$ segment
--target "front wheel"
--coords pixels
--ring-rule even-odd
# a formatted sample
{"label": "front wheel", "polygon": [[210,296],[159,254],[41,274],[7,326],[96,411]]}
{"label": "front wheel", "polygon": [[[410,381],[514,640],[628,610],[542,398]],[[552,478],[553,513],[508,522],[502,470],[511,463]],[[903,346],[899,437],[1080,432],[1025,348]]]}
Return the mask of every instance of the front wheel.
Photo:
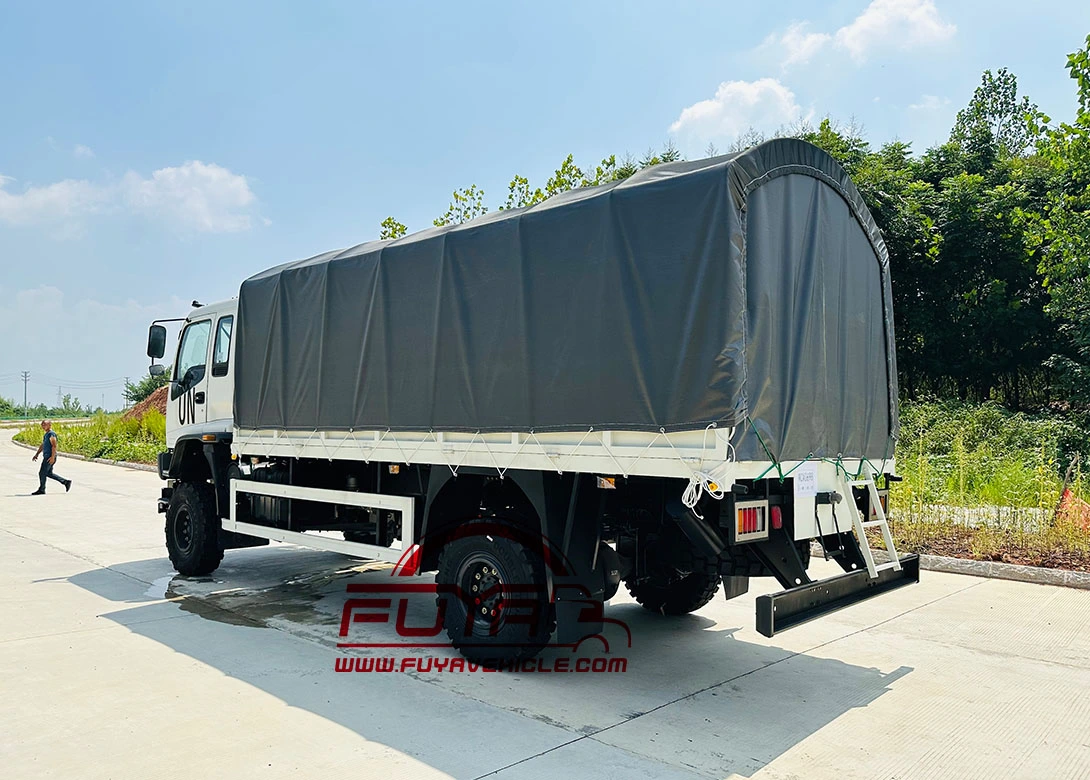
{"label": "front wheel", "polygon": [[220,523],[215,510],[215,497],[211,485],[204,483],[181,483],[173,492],[166,514],[165,532],[168,555],[176,571],[186,576],[197,576],[211,574],[217,568],[223,557],[223,548],[219,537]]}
{"label": "front wheel", "polygon": [[470,533],[448,543],[441,553],[436,577],[438,607],[452,645],[468,660],[488,666],[496,666],[533,657],[547,644],[552,633],[553,617],[544,565],[540,552],[518,540],[511,527],[490,523],[478,523],[479,529],[470,528]]}

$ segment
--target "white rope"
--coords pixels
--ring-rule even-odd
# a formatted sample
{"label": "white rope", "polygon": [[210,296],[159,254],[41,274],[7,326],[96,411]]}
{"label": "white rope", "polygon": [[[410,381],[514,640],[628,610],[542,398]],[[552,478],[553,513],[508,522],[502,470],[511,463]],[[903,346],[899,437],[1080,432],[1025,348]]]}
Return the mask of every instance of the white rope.
{"label": "white rope", "polygon": [[[629,471],[640,461],[657,441],[660,436],[665,436],[665,435],[660,428],[660,433],[656,434],[647,445],[629,464]],[[627,473],[623,475],[627,480]],[[669,438],[665,437],[667,440],[669,443]]]}
{"label": "white rope", "polygon": [[[701,459],[701,468],[694,470],[690,469],[690,481],[683,492],[681,503],[700,517],[695,508],[705,493],[716,500],[722,500],[726,494],[726,489],[733,485],[734,480],[732,474],[735,464],[733,455],[735,451],[729,440],[734,434],[732,428],[727,440],[728,450],[728,459],[710,470],[703,470],[704,458]],[[684,465],[685,460],[666,434],[664,429],[659,429]],[[712,423],[705,429],[702,451],[706,449],[706,441],[707,431],[716,425]]]}
{"label": "white rope", "polygon": [[559,452],[555,457],[550,455],[544,446],[537,437],[533,429],[530,430],[530,435],[541,449],[543,457],[554,465],[558,474],[562,474],[563,471],[558,462],[560,458]]}
{"label": "white rope", "polygon": [[452,472],[455,477],[457,477],[457,470],[463,466],[474,442],[480,434],[479,429],[466,445],[465,449],[464,449],[462,458],[456,466],[451,467]]}
{"label": "white rope", "polygon": [[506,467],[502,469],[498,469],[499,475],[501,479],[505,478],[506,472],[512,468],[525,446],[529,439],[520,437],[520,444]]}

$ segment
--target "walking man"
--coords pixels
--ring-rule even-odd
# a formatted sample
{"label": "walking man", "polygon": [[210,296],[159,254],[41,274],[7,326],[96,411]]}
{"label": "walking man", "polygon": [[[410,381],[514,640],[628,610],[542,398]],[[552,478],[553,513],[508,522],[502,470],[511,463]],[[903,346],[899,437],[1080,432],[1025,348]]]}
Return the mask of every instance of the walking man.
{"label": "walking man", "polygon": [[40,425],[44,432],[43,440],[32,459],[35,462],[40,454],[44,457],[39,472],[40,485],[38,490],[30,495],[44,495],[47,476],[64,485],[66,492],[71,488],[72,482],[54,473],[53,468],[59,451],[57,435],[52,430],[51,420],[43,420]]}

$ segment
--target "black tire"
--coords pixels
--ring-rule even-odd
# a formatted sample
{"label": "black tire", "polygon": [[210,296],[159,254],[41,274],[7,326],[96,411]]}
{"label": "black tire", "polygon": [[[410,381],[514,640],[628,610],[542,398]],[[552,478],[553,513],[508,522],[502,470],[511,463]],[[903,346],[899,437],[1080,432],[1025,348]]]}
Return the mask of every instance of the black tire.
{"label": "black tire", "polygon": [[440,555],[436,580],[438,588],[437,604],[443,616],[445,628],[453,646],[469,661],[491,667],[535,657],[548,642],[554,626],[553,612],[548,593],[545,567],[540,554],[518,541],[516,533],[506,534],[503,526],[491,523],[480,523],[481,533],[461,536],[445,545]]}
{"label": "black tire", "polygon": [[186,576],[198,576],[210,574],[218,568],[224,553],[220,538],[220,521],[215,512],[215,497],[212,486],[207,483],[181,483],[175,487],[166,514],[165,532],[168,555],[176,571]]}
{"label": "black tire", "polygon": [[683,615],[703,607],[715,596],[721,581],[719,561],[699,556],[676,524],[668,524],[653,537],[644,542],[642,566],[635,566],[624,580],[626,587],[635,600],[646,609],[665,615]]}
{"label": "black tire", "polygon": [[690,613],[709,603],[720,587],[720,577],[718,572],[702,571],[674,573],[656,572],[637,580],[625,580],[626,587],[637,602],[646,609],[665,615],[681,615]]}
{"label": "black tire", "polygon": [[369,531],[343,531],[343,536],[346,541],[373,545],[377,543],[376,537],[374,533]]}

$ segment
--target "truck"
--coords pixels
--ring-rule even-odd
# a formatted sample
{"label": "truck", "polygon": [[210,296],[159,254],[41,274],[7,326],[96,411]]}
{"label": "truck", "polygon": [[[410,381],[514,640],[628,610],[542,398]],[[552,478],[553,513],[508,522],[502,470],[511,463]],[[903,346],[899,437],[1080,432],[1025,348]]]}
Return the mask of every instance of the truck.
{"label": "truck", "polygon": [[[244,280],[235,299],[196,307],[182,319],[169,380],[167,447],[158,460],[168,557],[180,575],[208,575],[229,550],[278,541],[392,563],[396,577],[433,573],[441,620],[452,645],[470,660],[499,663],[529,659],[549,644],[575,644],[601,629],[607,603],[623,584],[639,604],[656,613],[675,616],[702,608],[721,589],[728,600],[744,596],[753,577],[773,577],[784,590],[755,599],[756,628],[768,636],[919,580],[919,558],[895,551],[885,509],[895,469],[898,395],[888,254],[877,225],[846,171],[827,153],[799,139],[777,139],[732,155],[655,165],[624,180],[562,193],[541,203],[282,264]],[[147,338],[152,373],[165,373],[166,320],[155,321]],[[807,575],[812,549],[839,564],[844,573],[816,581]]]}

